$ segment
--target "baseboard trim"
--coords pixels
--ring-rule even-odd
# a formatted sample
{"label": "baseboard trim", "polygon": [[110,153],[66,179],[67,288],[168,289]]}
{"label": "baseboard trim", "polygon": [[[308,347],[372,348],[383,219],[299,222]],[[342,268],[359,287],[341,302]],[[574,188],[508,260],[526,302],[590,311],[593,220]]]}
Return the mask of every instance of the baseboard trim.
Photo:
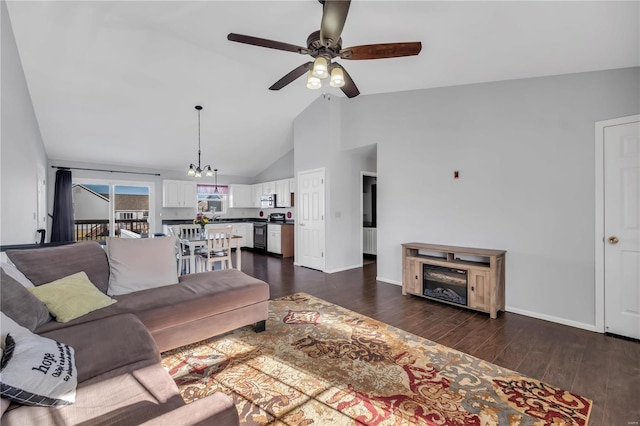
{"label": "baseboard trim", "polygon": [[402,282],[401,281],[393,280],[392,279],[378,276],[376,276],[376,280],[379,281],[381,281],[387,283],[401,286],[402,284]]}
{"label": "baseboard trim", "polygon": [[595,324],[589,324],[570,320],[563,318],[553,316],[534,312],[522,309],[507,306],[506,309],[507,312],[518,314],[530,317],[548,321],[577,328],[583,329],[589,331],[597,332]]}
{"label": "baseboard trim", "polygon": [[353,265],[341,268],[334,269],[328,270],[326,270],[323,272],[332,274],[333,273],[340,272],[357,268],[361,268],[362,266],[362,264],[355,264],[357,265]]}

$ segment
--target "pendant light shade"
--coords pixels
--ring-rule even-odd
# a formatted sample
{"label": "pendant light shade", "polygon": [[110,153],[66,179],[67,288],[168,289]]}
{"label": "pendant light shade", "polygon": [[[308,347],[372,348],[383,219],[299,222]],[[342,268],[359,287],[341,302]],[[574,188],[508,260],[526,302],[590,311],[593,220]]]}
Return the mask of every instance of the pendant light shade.
{"label": "pendant light shade", "polygon": [[214,176],[210,165],[205,166],[204,169],[201,168],[201,151],[200,128],[200,111],[204,108],[198,105],[194,107],[198,112],[198,164],[196,167],[192,162],[190,165],[186,174],[191,177],[195,177],[199,178],[202,177],[202,172],[204,171],[205,176]]}
{"label": "pendant light shade", "polygon": [[321,80],[317,77],[314,76],[312,71],[311,70],[308,74],[307,83],[307,88],[314,90],[320,89],[322,86]]}
{"label": "pendant light shade", "polygon": [[312,73],[314,77],[321,79],[327,78],[329,76],[328,71],[328,64],[326,59],[322,56],[318,56],[314,61]]}
{"label": "pendant light shade", "polygon": [[338,66],[334,66],[334,67],[331,72],[330,85],[332,87],[340,88],[344,86],[345,84],[344,74],[342,68]]}

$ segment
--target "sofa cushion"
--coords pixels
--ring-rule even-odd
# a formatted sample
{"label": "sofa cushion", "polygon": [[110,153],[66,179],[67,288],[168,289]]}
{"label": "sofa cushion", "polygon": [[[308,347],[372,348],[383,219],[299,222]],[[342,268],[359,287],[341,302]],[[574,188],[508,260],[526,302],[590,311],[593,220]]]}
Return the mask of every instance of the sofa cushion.
{"label": "sofa cushion", "polygon": [[0,269],[0,310],[19,324],[33,332],[39,326],[46,323],[51,320],[47,307],[27,290],[24,286],[6,273],[4,269]]}
{"label": "sofa cushion", "polygon": [[159,329],[171,327],[236,309],[269,299],[269,285],[264,282],[235,269],[228,269],[181,276],[179,284],[141,291],[113,297],[119,302],[95,311],[64,324],[52,321],[37,328],[36,333],[42,333],[119,314],[134,313],[152,333]]}
{"label": "sofa cushion", "polygon": [[93,311],[110,305],[117,302],[99,291],[89,280],[85,272],[79,272],[78,273],[59,279],[50,283],[28,289],[32,294],[45,304],[49,311],[56,319],[59,322],[65,323]]}
{"label": "sofa cushion", "polygon": [[152,333],[157,330],[191,322],[197,320],[248,306],[269,299],[269,285],[264,282],[235,269],[228,269],[187,275],[181,277],[179,285],[165,287],[151,291],[147,290],[119,297],[119,304],[130,312],[134,312]]}
{"label": "sofa cushion", "polygon": [[65,344],[30,333],[18,333],[13,336],[10,332],[6,337],[3,351],[0,394],[4,397],[23,405],[44,406],[55,406],[72,404],[75,400],[77,381],[73,348]]}
{"label": "sofa cushion", "polygon": [[143,239],[126,239],[112,237],[107,239],[107,248],[110,270],[108,295],[120,295],[147,289],[170,285],[178,283],[178,278],[176,264],[176,237],[170,237]]}
{"label": "sofa cushion", "polygon": [[2,416],[9,406],[11,402],[9,399],[4,398],[0,398],[0,417],[2,417]]}
{"label": "sofa cushion", "polygon": [[8,257],[25,276],[36,286],[51,282],[78,272],[84,271],[92,282],[101,292],[106,293],[108,288],[109,274],[109,267],[106,254],[98,242],[81,242],[62,246],[19,250],[10,250],[6,252]]}
{"label": "sofa cushion", "polygon": [[74,347],[78,379],[80,383],[130,365],[145,363],[149,365],[160,362],[160,355],[155,343],[148,331],[136,316],[132,314],[124,314],[60,329],[43,334],[43,336],[69,345]]}
{"label": "sofa cushion", "polygon": [[75,405],[51,408],[45,407],[17,407],[6,412],[2,418],[2,426],[45,425],[89,425],[93,426],[110,425],[137,425],[185,405],[174,382],[160,364],[158,363],[114,376],[108,375],[104,378],[100,376],[93,380],[78,385]]}

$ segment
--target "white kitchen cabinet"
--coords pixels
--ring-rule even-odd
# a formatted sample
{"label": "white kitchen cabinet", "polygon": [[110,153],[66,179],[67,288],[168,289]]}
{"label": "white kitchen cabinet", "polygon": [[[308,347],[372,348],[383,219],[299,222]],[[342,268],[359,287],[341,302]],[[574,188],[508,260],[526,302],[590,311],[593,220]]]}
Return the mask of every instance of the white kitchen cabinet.
{"label": "white kitchen cabinet", "polygon": [[290,178],[289,180],[288,178],[289,184],[289,189],[290,193],[295,193],[296,191],[296,187],[295,189],[296,182],[295,178]]}
{"label": "white kitchen cabinet", "polygon": [[252,198],[253,192],[252,185],[232,184],[229,187],[229,196],[228,196],[230,208],[245,208],[254,207],[255,203],[254,203]]}
{"label": "white kitchen cabinet", "polygon": [[276,207],[291,207],[290,184],[289,179],[280,180],[276,181]]}
{"label": "white kitchen cabinet", "polygon": [[250,207],[255,207],[260,208],[261,206],[261,198],[263,194],[263,184],[261,183],[257,183],[259,184],[254,184],[250,187],[252,187],[252,197],[251,195],[252,202],[252,206]]}
{"label": "white kitchen cabinet", "polygon": [[276,181],[272,181],[270,182],[266,182],[262,183],[262,195],[268,195],[275,194],[276,192]]}
{"label": "white kitchen cabinet", "polygon": [[244,247],[244,242],[246,238],[246,228],[244,223],[233,223],[233,235],[237,235],[242,237],[243,238],[242,243]]}
{"label": "white kitchen cabinet", "polygon": [[281,235],[281,225],[277,225],[267,224],[267,251],[271,253],[282,254]]}
{"label": "white kitchen cabinet", "polygon": [[245,223],[245,231],[244,246],[246,247],[253,248],[254,246],[254,228],[253,223]]}
{"label": "white kitchen cabinet", "polygon": [[377,255],[377,228],[365,227],[363,229],[363,253],[366,254]]}
{"label": "white kitchen cabinet", "polygon": [[163,207],[195,208],[197,205],[197,188],[195,182],[187,181],[163,180]]}
{"label": "white kitchen cabinet", "polygon": [[248,247],[253,248],[253,223],[239,222],[241,223],[233,223],[234,229],[234,235],[238,235],[242,237],[242,247]]}

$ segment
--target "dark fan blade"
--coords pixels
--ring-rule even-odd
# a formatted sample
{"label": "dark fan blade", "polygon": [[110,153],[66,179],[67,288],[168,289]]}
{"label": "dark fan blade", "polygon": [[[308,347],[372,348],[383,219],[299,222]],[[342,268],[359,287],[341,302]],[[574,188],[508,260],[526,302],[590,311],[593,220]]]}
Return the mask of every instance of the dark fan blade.
{"label": "dark fan blade", "polygon": [[339,52],[342,59],[358,60],[375,59],[390,58],[417,55],[421,52],[421,42],[408,42],[406,43],[399,43],[377,44],[356,46],[343,49]]}
{"label": "dark fan blade", "polygon": [[312,68],[314,62],[308,62],[296,68],[287,74],[271,86],[268,90],[279,90],[292,82],[304,74]]}
{"label": "dark fan blade", "polygon": [[339,40],[346,20],[350,4],[350,0],[325,0],[323,6],[323,13],[320,31],[320,41],[325,46],[335,46]]}
{"label": "dark fan blade", "polygon": [[345,85],[341,89],[345,94],[349,98],[357,97],[360,93],[357,87],[348,73],[344,67],[340,65],[342,69],[345,81]]}
{"label": "dark fan blade", "polygon": [[294,52],[299,53],[306,53],[306,48],[286,43],[265,39],[245,35],[230,33],[227,37],[228,41],[232,41],[247,44],[279,50]]}

